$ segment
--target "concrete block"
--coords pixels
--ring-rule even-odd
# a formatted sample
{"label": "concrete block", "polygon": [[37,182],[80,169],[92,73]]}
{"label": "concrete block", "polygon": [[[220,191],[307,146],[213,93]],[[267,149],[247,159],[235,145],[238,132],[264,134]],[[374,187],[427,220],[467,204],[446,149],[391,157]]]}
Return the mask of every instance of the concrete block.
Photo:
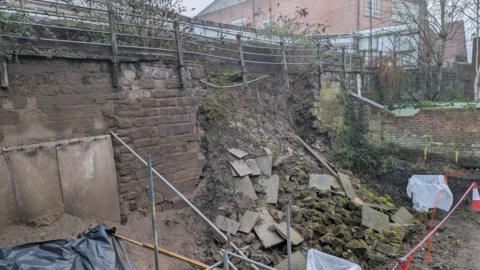
{"label": "concrete block", "polygon": [[217,216],[215,221],[215,225],[221,230],[225,232],[232,234],[230,235],[234,235],[237,233],[240,226],[240,223],[237,222],[233,220],[227,218],[223,216]]}
{"label": "concrete block", "polygon": [[342,173],[338,173],[339,179],[342,186],[348,198],[353,199],[357,196],[354,189],[353,188],[350,178],[348,175]]}
{"label": "concrete block", "polygon": [[261,172],[255,159],[248,159],[245,161],[247,165],[250,169],[252,171],[251,176],[260,176],[261,174]]}
{"label": "concrete block", "polygon": [[230,162],[230,164],[231,166],[240,177],[247,176],[245,175],[249,175],[253,172],[251,170],[243,160],[236,160],[232,162]]}
{"label": "concrete block", "polygon": [[361,224],[378,232],[384,231],[389,229],[389,217],[386,215],[369,207],[363,204],[362,209],[362,213],[361,211],[362,219]]}
{"label": "concrete block", "polygon": [[260,212],[260,219],[258,223],[254,228],[255,233],[260,240],[264,248],[270,248],[283,242],[285,240],[279,236],[276,232],[270,229],[275,223],[273,217],[269,214],[268,209],[262,208]]}
{"label": "concrete block", "polygon": [[[301,251],[297,251],[292,254],[292,269],[290,270],[303,270],[307,269],[307,258]],[[288,267],[288,258],[279,263],[275,268],[278,270],[289,270]]]}
{"label": "concrete block", "polygon": [[391,218],[393,221],[401,225],[410,225],[414,223],[414,218],[412,214],[406,209],[403,207],[401,207]]}
{"label": "concrete block", "polygon": [[234,148],[232,148],[227,151],[234,156],[239,159],[241,159],[246,156],[248,155],[248,153],[240,149]]}
{"label": "concrete block", "polygon": [[263,156],[255,158],[255,160],[262,174],[266,176],[270,176],[272,173],[272,155],[265,155],[267,156]]}
{"label": "concrete block", "polygon": [[243,177],[236,177],[233,179],[235,188],[236,191],[240,193],[253,200],[257,200],[257,194],[256,196],[255,190],[249,177],[250,176],[245,176]]}
{"label": "concrete block", "polygon": [[266,195],[266,202],[269,204],[276,204],[277,202],[278,197],[279,181],[279,176],[277,175],[273,175],[268,179],[261,179],[259,183],[263,186],[265,187]]}
{"label": "concrete block", "polygon": [[[296,231],[292,228],[290,228],[290,230],[291,242],[293,246],[297,246],[298,245],[304,241],[303,237]],[[283,222],[279,224],[275,224],[274,227],[277,232],[280,236],[286,240],[287,240],[287,226],[286,222]]]}
{"label": "concrete block", "polygon": [[332,182],[334,179],[334,177],[329,175],[323,174],[311,174],[309,180],[309,188],[315,188],[319,190],[331,190]]}
{"label": "concrete block", "polygon": [[4,156],[0,154],[0,227],[10,225],[17,221],[17,210],[13,185]]}
{"label": "concrete block", "polygon": [[240,220],[240,226],[239,231],[245,233],[250,233],[253,228],[256,224],[258,220],[260,217],[259,213],[250,211],[246,211],[245,213]]}

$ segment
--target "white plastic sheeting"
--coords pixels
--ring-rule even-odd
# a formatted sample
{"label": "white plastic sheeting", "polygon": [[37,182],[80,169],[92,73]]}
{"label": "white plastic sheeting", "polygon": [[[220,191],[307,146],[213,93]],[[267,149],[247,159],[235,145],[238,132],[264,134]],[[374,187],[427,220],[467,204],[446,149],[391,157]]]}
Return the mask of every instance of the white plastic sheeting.
{"label": "white plastic sheeting", "polygon": [[330,255],[319,251],[314,249],[310,249],[308,253],[307,270],[362,270],[361,267],[347,260]]}
{"label": "white plastic sheeting", "polygon": [[425,212],[432,208],[436,207],[445,211],[449,211],[453,203],[453,195],[447,184],[445,183],[443,175],[413,175],[409,180],[407,188],[407,194],[412,200],[414,209],[419,212]]}

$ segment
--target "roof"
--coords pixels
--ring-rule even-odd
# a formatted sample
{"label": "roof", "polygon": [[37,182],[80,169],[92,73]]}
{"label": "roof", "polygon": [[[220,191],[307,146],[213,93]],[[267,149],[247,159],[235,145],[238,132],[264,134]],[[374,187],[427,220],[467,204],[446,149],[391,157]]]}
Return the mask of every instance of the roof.
{"label": "roof", "polygon": [[198,14],[197,16],[202,16],[225,8],[231,6],[236,5],[243,2],[245,2],[248,0],[215,0]]}

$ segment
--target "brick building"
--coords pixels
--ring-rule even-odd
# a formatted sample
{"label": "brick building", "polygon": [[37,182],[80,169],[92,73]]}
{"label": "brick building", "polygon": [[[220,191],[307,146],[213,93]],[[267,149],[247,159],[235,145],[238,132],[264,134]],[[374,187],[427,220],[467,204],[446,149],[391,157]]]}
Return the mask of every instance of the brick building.
{"label": "brick building", "polygon": [[[201,19],[237,25],[242,25],[260,28],[282,15],[293,18],[298,10],[305,9],[308,13],[308,15],[300,19],[303,23],[314,24],[320,23],[327,26],[326,32],[332,34],[357,32],[363,30],[369,29],[370,25],[370,1],[373,1],[372,24],[373,28],[392,26],[399,24],[400,20],[396,15],[405,6],[399,2],[404,0],[293,0],[215,0],[196,16]],[[412,9],[417,9],[416,4],[410,3]]]}

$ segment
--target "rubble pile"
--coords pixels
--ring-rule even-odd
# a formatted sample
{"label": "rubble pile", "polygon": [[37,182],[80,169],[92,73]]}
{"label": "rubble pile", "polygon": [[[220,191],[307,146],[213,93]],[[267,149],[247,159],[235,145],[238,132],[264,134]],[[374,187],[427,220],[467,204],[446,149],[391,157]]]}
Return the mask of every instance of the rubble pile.
{"label": "rubble pile", "polygon": [[[262,149],[263,154],[254,156],[243,150],[234,148],[228,149],[231,185],[233,190],[233,202],[226,203],[218,209],[218,215],[215,220],[218,227],[227,233],[235,244],[240,247],[245,247],[245,252],[254,260],[282,269],[286,255],[286,226],[285,210],[290,204],[291,214],[291,237],[293,249],[297,257],[302,255],[305,260],[295,260],[302,264],[306,262],[305,254],[311,248],[343,258],[369,269],[378,265],[385,265],[400,255],[404,240],[409,232],[409,227],[415,221],[407,209],[395,207],[389,199],[364,188],[359,179],[353,177],[351,173],[338,171],[337,175],[317,173],[320,168],[311,168],[311,163],[305,161],[307,153],[300,148],[296,152],[290,148],[287,154],[275,156],[267,147]],[[217,247],[211,249],[210,255],[216,261],[221,259],[217,251],[219,246],[226,245],[218,240]],[[245,269],[242,261],[235,261],[239,269]]]}

